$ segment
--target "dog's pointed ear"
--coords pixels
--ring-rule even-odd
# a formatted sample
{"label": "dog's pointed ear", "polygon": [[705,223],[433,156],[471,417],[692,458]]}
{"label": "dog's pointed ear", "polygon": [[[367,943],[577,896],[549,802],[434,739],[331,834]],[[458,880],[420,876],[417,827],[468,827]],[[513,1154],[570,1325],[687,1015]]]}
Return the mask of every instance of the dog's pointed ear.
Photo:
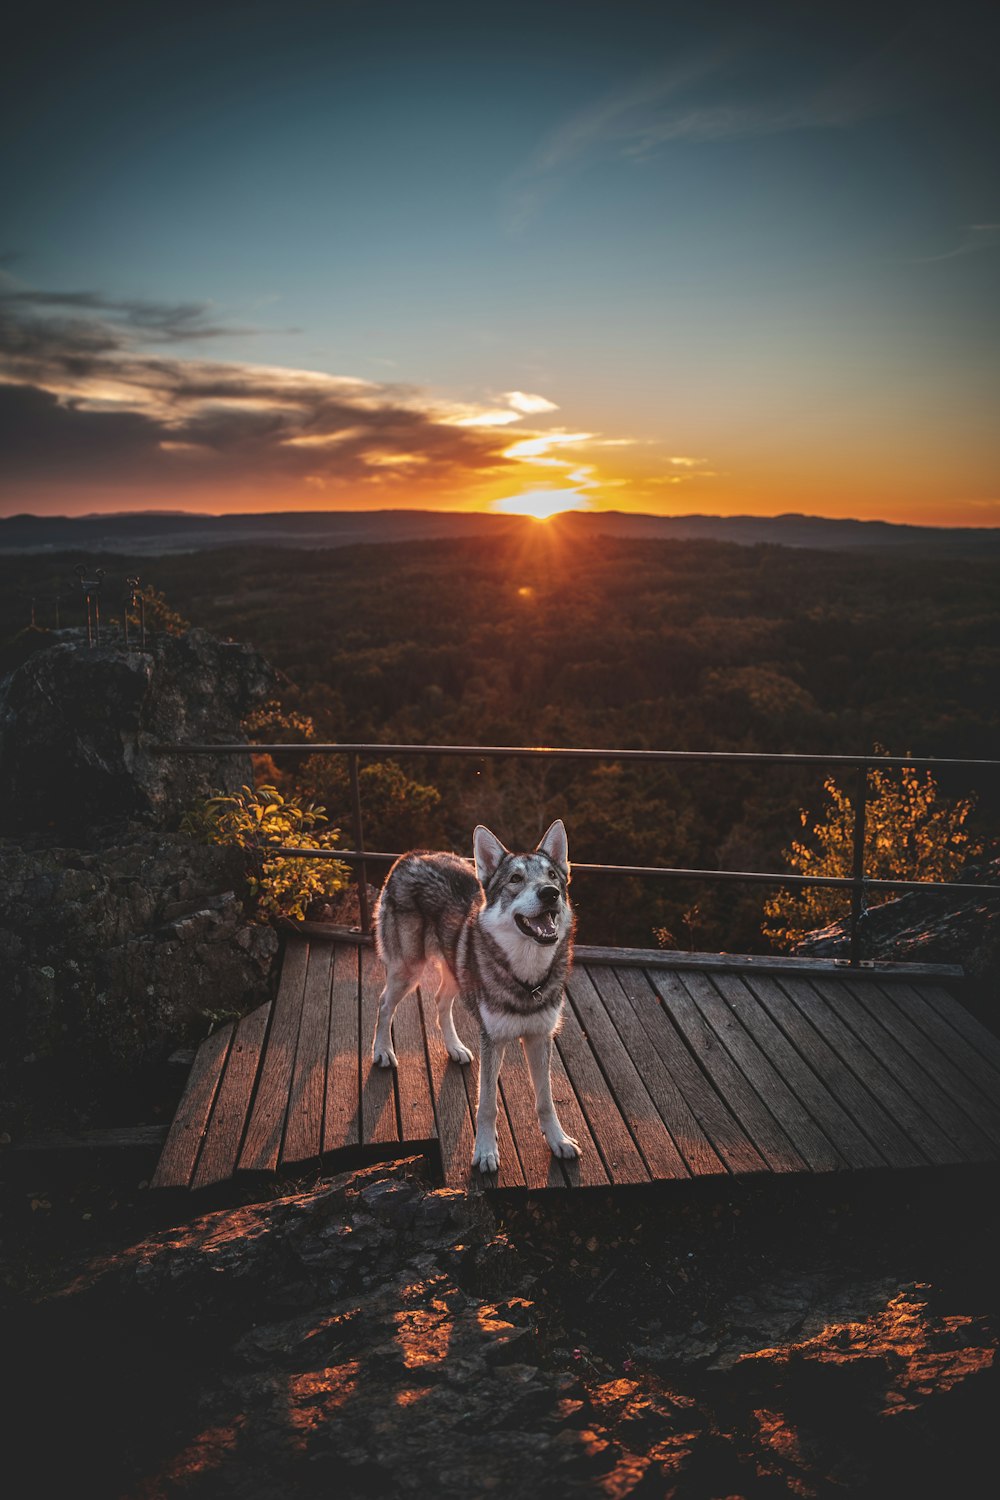
{"label": "dog's pointed ear", "polygon": [[501,861],[509,852],[497,837],[483,825],[477,825],[474,831],[473,840],[476,871],[480,881],[485,885],[498,867]]}
{"label": "dog's pointed ear", "polygon": [[569,870],[567,833],[562,819],[556,819],[550,826],[537,846],[537,852],[543,853],[550,859],[568,872]]}

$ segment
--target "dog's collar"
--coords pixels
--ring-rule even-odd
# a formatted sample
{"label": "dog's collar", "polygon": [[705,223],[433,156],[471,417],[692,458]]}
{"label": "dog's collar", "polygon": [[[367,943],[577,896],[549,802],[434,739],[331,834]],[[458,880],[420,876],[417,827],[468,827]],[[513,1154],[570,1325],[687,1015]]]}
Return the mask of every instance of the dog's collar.
{"label": "dog's collar", "polygon": [[536,1003],[542,1004],[542,994],[551,979],[556,963],[555,957],[542,980],[535,985],[531,985],[527,982],[520,979],[511,969],[511,976],[521,988],[525,990]]}
{"label": "dog's collar", "polygon": [[543,977],[538,983],[533,985],[522,979],[510,968],[502,949],[493,936],[487,931],[480,929],[482,936],[486,939],[487,943],[504,961],[511,979],[530,996],[536,1004],[542,1004],[542,993],[550,981],[560,956],[558,951],[553,957],[548,969]]}

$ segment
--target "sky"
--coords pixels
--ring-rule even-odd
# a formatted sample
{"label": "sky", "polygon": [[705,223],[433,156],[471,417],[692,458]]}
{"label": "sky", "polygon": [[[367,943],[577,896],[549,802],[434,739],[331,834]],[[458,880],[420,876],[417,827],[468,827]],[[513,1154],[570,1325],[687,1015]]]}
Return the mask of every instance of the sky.
{"label": "sky", "polygon": [[386,508],[549,510],[568,506],[675,514],[811,514],[945,525],[1000,525],[1000,22],[985,3],[835,5],[554,0],[489,6],[362,0],[132,4],[32,8],[8,23],[0,75],[2,214],[0,222],[0,514],[172,509],[206,512]]}

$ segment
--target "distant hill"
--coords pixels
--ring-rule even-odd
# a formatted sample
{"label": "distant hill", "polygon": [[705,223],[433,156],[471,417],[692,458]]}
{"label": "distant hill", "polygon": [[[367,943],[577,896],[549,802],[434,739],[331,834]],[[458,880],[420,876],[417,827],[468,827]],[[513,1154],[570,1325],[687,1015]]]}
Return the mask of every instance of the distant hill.
{"label": "distant hill", "polygon": [[[405,510],[349,512],[288,512],[213,516],[172,511],[123,513],[77,517],[18,515],[0,519],[0,553],[76,550],[157,554],[259,544],[295,548],[331,548],[358,544],[497,537],[537,524],[531,519],[490,514]],[[1000,552],[1000,528],[938,528],[788,514],[773,517],[665,516],[608,511],[567,513],[548,523],[568,535],[677,539],[704,538],[744,545],[766,544],[837,551],[903,549],[953,555],[977,555]]]}

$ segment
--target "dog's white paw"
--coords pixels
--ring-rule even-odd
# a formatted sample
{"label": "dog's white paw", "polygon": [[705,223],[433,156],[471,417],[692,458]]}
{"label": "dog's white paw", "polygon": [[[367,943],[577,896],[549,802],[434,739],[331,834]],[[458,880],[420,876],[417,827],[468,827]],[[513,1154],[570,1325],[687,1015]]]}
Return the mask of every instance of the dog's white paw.
{"label": "dog's white paw", "polygon": [[481,1143],[477,1140],[472,1161],[473,1167],[477,1167],[484,1174],[497,1172],[499,1165],[499,1154],[498,1147],[495,1137],[492,1141],[488,1140]]}
{"label": "dog's white paw", "polygon": [[564,1134],[548,1141],[552,1154],[558,1158],[565,1159],[573,1159],[580,1157],[580,1149],[578,1143],[572,1138]]}
{"label": "dog's white paw", "polygon": [[391,1046],[376,1045],[373,1049],[373,1061],[376,1066],[386,1069],[398,1067],[398,1058]]}
{"label": "dog's white paw", "polygon": [[472,1052],[461,1042],[456,1042],[447,1046],[448,1054],[451,1060],[459,1064],[464,1065],[471,1063],[473,1056]]}

